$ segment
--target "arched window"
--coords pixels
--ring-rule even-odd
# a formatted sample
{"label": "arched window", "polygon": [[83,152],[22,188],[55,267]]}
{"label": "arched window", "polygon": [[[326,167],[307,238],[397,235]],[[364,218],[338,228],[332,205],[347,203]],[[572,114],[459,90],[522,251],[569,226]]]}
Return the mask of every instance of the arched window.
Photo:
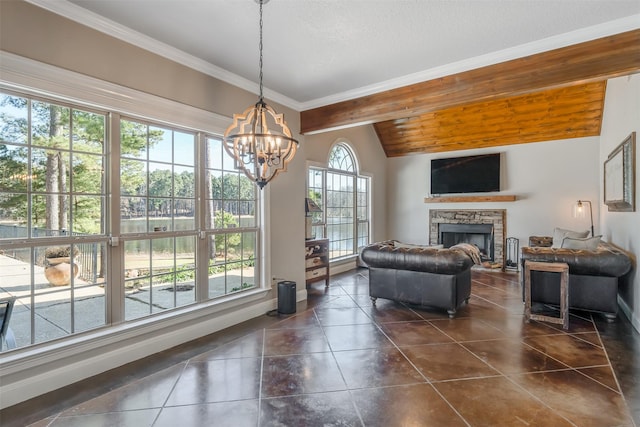
{"label": "arched window", "polygon": [[331,169],[342,171],[355,173],[354,157],[347,145],[343,143],[339,143],[334,146],[330,153],[328,165],[330,170]]}
{"label": "arched window", "polygon": [[310,167],[308,173],[308,197],[312,198],[321,208],[322,212],[313,213],[312,230],[312,237],[319,238],[330,238],[330,258],[333,260],[350,256],[358,253],[358,248],[368,244],[370,232],[370,178],[359,174],[357,160],[351,148],[344,142],[337,142],[329,153],[327,168]]}

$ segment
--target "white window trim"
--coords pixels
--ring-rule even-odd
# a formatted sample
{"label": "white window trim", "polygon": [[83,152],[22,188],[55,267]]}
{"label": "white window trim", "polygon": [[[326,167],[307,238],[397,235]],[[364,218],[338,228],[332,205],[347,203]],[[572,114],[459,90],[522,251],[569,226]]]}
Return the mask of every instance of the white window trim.
{"label": "white window trim", "polygon": [[[120,325],[96,330],[61,340],[14,350],[0,355],[0,409],[10,406],[108,370],[256,317],[276,307],[275,299],[264,299],[272,287],[269,250],[265,247],[269,241],[269,229],[263,225],[269,223],[269,188],[260,192],[260,211],[262,216],[259,237],[261,267],[260,272],[261,288],[195,305]],[[121,114],[222,136],[231,118],[139,91],[46,64],[0,50],[0,87],[57,99],[102,110],[113,110]],[[66,361],[61,367],[60,358]]]}

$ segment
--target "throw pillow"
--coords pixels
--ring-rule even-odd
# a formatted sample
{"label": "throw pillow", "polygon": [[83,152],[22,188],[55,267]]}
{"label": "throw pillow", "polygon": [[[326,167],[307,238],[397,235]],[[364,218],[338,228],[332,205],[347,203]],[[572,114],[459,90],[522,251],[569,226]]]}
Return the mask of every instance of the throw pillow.
{"label": "throw pillow", "polygon": [[592,250],[596,250],[600,241],[602,236],[598,235],[590,238],[578,238],[566,237],[564,238],[561,246],[562,248],[573,249]]}
{"label": "throw pillow", "polygon": [[552,248],[558,248],[562,247],[562,243],[565,237],[574,238],[586,238],[589,234],[589,230],[587,230],[580,232],[564,229],[556,227],[554,230]]}

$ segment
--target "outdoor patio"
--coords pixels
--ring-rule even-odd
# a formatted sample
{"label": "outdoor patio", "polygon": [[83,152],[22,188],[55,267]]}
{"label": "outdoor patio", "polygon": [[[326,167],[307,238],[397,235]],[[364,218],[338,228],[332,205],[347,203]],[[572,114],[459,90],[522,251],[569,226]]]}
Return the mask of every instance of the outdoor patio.
{"label": "outdoor patio", "polygon": [[[17,347],[22,347],[32,344],[32,333],[34,343],[41,343],[105,325],[106,314],[105,283],[90,283],[79,278],[74,279],[72,285],[54,286],[49,283],[44,274],[44,267],[31,264],[0,254],[0,298],[15,297],[16,299],[9,326],[15,335]],[[152,289],[146,284],[125,289],[125,306],[126,320],[133,320],[150,314],[189,304],[195,301],[195,290],[193,281],[176,283],[175,290],[172,283],[161,283],[153,285]],[[218,273],[209,278],[209,295],[223,295],[229,291],[225,289],[225,273]],[[33,294],[31,288],[31,269],[33,269],[34,284]],[[231,280],[227,275],[227,282],[235,283],[239,280]]]}

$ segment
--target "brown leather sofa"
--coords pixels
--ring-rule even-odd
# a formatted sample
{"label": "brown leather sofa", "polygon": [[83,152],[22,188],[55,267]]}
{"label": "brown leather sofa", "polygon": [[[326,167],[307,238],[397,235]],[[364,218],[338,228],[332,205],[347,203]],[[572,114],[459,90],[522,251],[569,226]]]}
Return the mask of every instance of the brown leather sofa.
{"label": "brown leather sofa", "polygon": [[378,297],[415,305],[445,309],[452,319],[455,315],[457,310],[463,302],[468,302],[471,288],[471,275],[470,270],[474,263],[467,249],[454,247],[447,249],[424,246],[412,246],[400,245],[395,241],[385,241],[366,246],[361,253],[362,260],[369,266],[369,294],[374,304]]}
{"label": "brown leather sofa", "polygon": [[[619,279],[630,272],[632,265],[630,257],[622,250],[608,243],[600,241],[596,250],[558,248],[550,247],[522,247],[521,252],[522,271],[524,272],[524,264],[527,260],[545,262],[561,262],[569,265],[569,308],[598,312],[603,314],[608,322],[614,321],[617,315],[618,309],[617,296]],[[557,273],[531,271],[531,297],[533,302],[559,306],[559,289]]]}

